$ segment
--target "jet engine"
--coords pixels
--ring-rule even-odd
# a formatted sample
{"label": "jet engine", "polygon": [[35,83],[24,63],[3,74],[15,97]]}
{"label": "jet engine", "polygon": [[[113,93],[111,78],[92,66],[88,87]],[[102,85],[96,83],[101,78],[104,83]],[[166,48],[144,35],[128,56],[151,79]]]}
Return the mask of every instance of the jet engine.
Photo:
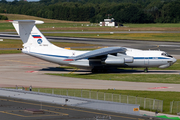
{"label": "jet engine", "polygon": [[106,59],[105,59],[103,63],[105,64],[114,65],[119,65],[127,63],[132,63],[134,61],[133,57],[125,55],[117,55],[119,56],[108,55]]}

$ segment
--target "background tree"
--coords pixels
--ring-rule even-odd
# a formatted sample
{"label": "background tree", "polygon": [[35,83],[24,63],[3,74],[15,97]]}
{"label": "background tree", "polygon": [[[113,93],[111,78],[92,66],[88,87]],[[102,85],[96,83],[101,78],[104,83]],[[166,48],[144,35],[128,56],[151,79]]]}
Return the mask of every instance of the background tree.
{"label": "background tree", "polygon": [[22,0],[18,1],[19,0],[15,0],[12,2],[8,2],[5,0],[1,0],[0,3],[0,12],[4,13],[23,14],[34,16],[42,17],[52,19],[66,20],[77,21],[84,21],[99,22],[104,20],[102,19],[108,18],[107,14],[111,14],[112,16],[111,17],[115,18],[115,21],[122,23],[149,23],[158,22],[160,23],[165,22],[172,23],[176,23],[180,22],[180,4],[179,0],[124,0],[69,0],[67,3],[67,0],[41,0],[38,2],[26,2]]}
{"label": "background tree", "polygon": [[7,1],[5,0],[1,0],[0,2],[3,3],[7,3]]}

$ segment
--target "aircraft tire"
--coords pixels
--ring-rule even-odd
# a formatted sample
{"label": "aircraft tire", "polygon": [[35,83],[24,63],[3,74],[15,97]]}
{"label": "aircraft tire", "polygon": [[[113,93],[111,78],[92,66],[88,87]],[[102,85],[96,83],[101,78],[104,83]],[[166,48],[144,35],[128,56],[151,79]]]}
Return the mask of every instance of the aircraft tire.
{"label": "aircraft tire", "polygon": [[144,69],[144,72],[147,73],[148,72],[148,68]]}

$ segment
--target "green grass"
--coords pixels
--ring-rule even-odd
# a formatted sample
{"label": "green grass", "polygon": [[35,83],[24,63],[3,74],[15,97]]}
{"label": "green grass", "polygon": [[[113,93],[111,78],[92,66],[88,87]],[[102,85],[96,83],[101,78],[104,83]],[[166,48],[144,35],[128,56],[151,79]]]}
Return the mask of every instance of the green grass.
{"label": "green grass", "polygon": [[[77,27],[82,27],[81,24],[82,23],[45,23],[43,24],[38,25],[36,26],[40,29],[42,29],[42,31],[64,31],[64,30],[59,30],[61,28],[70,28],[74,27],[72,28]],[[12,23],[6,22],[2,23],[0,23],[0,31],[3,32],[15,32],[15,28],[13,27]],[[67,31],[77,31],[75,30],[65,30]],[[58,30],[56,28],[60,28]],[[53,28],[54,26],[54,30]]]}
{"label": "green grass", "polygon": [[48,75],[52,75],[68,77],[78,78],[91,79],[103,80],[118,81],[123,81],[136,82],[140,82],[157,83],[167,83],[176,84],[180,84],[180,75],[176,74],[162,74],[164,75],[160,74],[106,74],[108,73],[104,74],[59,74],[51,73],[47,73]]}
{"label": "green grass", "polygon": [[9,22],[5,23],[0,23],[0,30],[1,32],[5,32],[6,30],[6,32],[11,31],[15,31],[14,27],[13,27],[12,23],[7,23]]}
{"label": "green grass", "polygon": [[4,39],[4,40],[0,42],[0,48],[22,48],[22,46],[23,42],[20,40],[14,40]]}
{"label": "green grass", "polygon": [[163,28],[164,27],[169,27],[167,28],[172,27],[180,27],[180,23],[152,23],[148,24],[122,24],[125,26],[134,28],[138,28],[151,27],[149,28],[154,27],[159,27],[157,28],[161,27]]}
{"label": "green grass", "polygon": [[[90,23],[76,23],[69,22],[69,24],[67,20],[67,23],[50,23],[46,22],[43,24],[37,25],[38,28],[42,31],[79,31],[79,32],[83,30],[84,31],[127,31],[127,29],[129,29],[133,28],[133,30],[141,30],[141,28],[150,28],[154,30],[159,30],[159,28],[171,28],[173,31],[180,27],[180,24],[148,24],[124,24],[124,26],[129,26],[126,28],[121,27],[117,28],[112,28],[106,27],[94,26],[97,24],[92,24],[92,26],[85,26],[88,25],[86,24],[91,25]],[[2,22],[4,23],[0,23],[0,31],[3,32],[7,31],[5,32],[11,31],[15,32],[15,30],[12,24],[13,23],[7,22]],[[81,25],[83,24],[83,26]],[[170,29],[166,29],[168,30]]]}
{"label": "green grass", "polygon": [[[57,28],[61,28],[72,27],[85,27],[87,26],[83,26],[86,25],[87,24],[82,23],[44,23],[44,24],[37,25],[38,28],[54,28],[52,27]],[[82,24],[84,25],[82,26]],[[92,25],[91,27],[93,27]]]}
{"label": "green grass", "polygon": [[[50,18],[47,22],[46,19],[44,24],[37,25],[38,28],[42,31],[79,31],[79,32],[83,30],[84,31],[128,31],[129,29],[137,31],[150,31],[148,30],[155,31],[160,30],[165,31],[163,30],[170,31],[178,31],[180,26],[180,23],[171,23],[153,24],[125,24],[123,25],[127,27],[123,27],[116,28],[112,27],[103,27],[97,26],[96,22],[95,24],[79,22],[65,21],[67,22],[51,22]],[[4,22],[0,21],[0,31],[3,32],[11,32],[11,31],[15,32],[15,30],[12,24],[13,23],[2,21]],[[41,18],[40,19],[41,21]],[[88,25],[90,26],[87,26]],[[161,28],[163,29],[160,29]]]}
{"label": "green grass", "polygon": [[[161,33],[137,33],[121,34],[100,34],[96,33],[98,34],[86,33],[87,34],[81,33],[76,34],[72,33],[67,33],[69,34],[63,33],[64,34],[60,33],[56,34],[57,33],[49,33],[44,35],[49,36],[57,36],[70,37],[74,37],[91,38],[100,38],[111,39],[128,40],[140,40],[157,41],[167,41],[180,42],[180,34],[178,33],[165,33],[167,34]],[[148,48],[151,49],[153,48]]]}
{"label": "green grass", "polygon": [[19,50],[0,50],[0,54],[12,54],[21,53],[21,51]]}
{"label": "green grass", "polygon": [[[22,48],[22,41],[20,40],[10,40],[4,39],[6,40],[0,41],[0,54],[10,54],[21,53],[21,51],[16,49],[18,48]],[[9,50],[5,48],[11,48]]]}
{"label": "green grass", "polygon": [[110,93],[119,94],[133,96],[143,97],[155,99],[164,100],[163,107],[163,113],[169,113],[170,109],[170,102],[174,101],[172,100],[177,101],[179,101],[180,99],[179,92],[167,92],[157,91],[159,92],[155,91],[145,91],[129,90],[97,90],[100,92]]}

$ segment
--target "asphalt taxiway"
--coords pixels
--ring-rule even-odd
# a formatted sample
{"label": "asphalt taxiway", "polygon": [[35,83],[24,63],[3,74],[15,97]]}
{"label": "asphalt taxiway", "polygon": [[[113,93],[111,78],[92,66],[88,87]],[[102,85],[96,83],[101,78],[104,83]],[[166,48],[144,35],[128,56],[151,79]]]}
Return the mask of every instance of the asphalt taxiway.
{"label": "asphalt taxiway", "polygon": [[[69,73],[73,70],[69,69],[70,70],[66,69],[58,68],[60,66],[58,65],[41,60],[24,54],[7,54],[5,55],[0,55],[0,87],[15,87],[15,85],[21,86],[28,87],[31,85],[34,87],[57,88],[66,88],[87,89],[110,89],[131,90],[138,90],[159,91],[176,91],[180,92],[180,89],[179,84],[174,84],[154,83],[132,82],[119,81],[101,80],[86,79],[74,78],[63,77],[59,76],[55,76],[45,75],[45,73]],[[153,70],[146,74],[179,74],[180,72],[179,70],[171,71],[172,70],[166,71],[162,70],[162,71]],[[126,73],[131,74],[144,74],[144,72],[142,71],[126,71],[122,74]],[[73,74],[77,74],[75,73],[87,74],[91,72],[87,70],[80,70]],[[122,71],[119,71],[118,74],[122,73]]]}
{"label": "asphalt taxiway", "polygon": [[72,107],[64,105],[52,104],[48,103],[44,103],[36,101],[32,101],[7,97],[0,97],[0,115],[2,120],[12,120],[10,119],[17,120],[63,120],[61,119],[70,120],[97,120],[101,118],[107,118],[107,120],[145,120],[150,118],[140,116],[130,115],[117,113],[107,112],[96,110],[85,109],[85,108]]}

